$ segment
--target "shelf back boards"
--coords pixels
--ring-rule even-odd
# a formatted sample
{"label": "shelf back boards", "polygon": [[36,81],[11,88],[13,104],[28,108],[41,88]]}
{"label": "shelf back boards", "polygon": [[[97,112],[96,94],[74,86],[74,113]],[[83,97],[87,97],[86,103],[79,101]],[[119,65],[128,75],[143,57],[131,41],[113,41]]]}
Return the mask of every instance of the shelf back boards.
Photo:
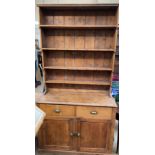
{"label": "shelf back boards", "polygon": [[40,18],[41,46],[43,57],[43,64],[45,84],[47,89],[52,89],[68,91],[70,90],[81,91],[101,91],[109,94],[111,88],[113,68],[114,68],[114,62],[116,47],[117,27],[118,5],[94,5],[76,6],[72,5],[64,6],[52,5],[50,6],[39,6]]}

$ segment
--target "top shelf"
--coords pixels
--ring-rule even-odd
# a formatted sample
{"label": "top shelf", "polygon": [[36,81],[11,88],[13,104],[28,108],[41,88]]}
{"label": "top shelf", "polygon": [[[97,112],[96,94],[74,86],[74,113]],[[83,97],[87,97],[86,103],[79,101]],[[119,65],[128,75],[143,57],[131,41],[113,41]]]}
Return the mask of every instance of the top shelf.
{"label": "top shelf", "polygon": [[117,25],[41,25],[38,27],[43,28],[58,29],[116,29],[117,27]]}
{"label": "top shelf", "polygon": [[37,4],[38,7],[45,7],[56,8],[54,7],[58,8],[56,7],[62,8],[60,7],[64,8],[62,7],[68,7],[73,8],[71,7],[75,8],[79,7],[81,10],[81,7],[87,7],[85,8],[96,7],[118,7],[119,4],[117,2],[115,3],[111,3],[97,4]]}

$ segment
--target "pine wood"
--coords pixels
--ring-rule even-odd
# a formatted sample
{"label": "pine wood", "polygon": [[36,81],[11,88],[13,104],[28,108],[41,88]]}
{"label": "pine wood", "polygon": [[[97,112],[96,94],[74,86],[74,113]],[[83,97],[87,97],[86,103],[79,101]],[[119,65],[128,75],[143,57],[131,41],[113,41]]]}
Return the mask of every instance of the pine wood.
{"label": "pine wood", "polygon": [[43,153],[47,153],[48,154],[49,153],[50,154],[51,153],[55,155],[118,155],[118,154],[113,153],[112,154],[111,153],[109,154],[109,153],[97,153],[97,154],[92,152],[62,151],[61,150],[54,150],[54,151],[53,150],[50,150],[50,153],[49,153],[49,151],[42,151],[42,150],[39,150],[39,153],[43,154]]}
{"label": "pine wood", "polygon": [[49,149],[47,148],[59,150],[72,150],[73,140],[73,139],[70,135],[70,133],[73,129],[73,122],[71,118],[54,118],[50,119],[47,119],[45,120],[41,130],[40,129],[39,136],[39,147],[43,149]]}
{"label": "pine wood", "polygon": [[83,25],[85,26],[77,25],[74,26],[70,25],[40,25],[41,28],[45,28],[58,29],[63,29],[61,28],[66,29],[114,29],[118,26],[114,25]]}
{"label": "pine wood", "polygon": [[41,109],[46,112],[46,118],[40,131],[38,136],[39,140],[39,149],[51,151],[74,153],[78,153],[80,152],[85,154],[94,153],[108,153],[112,152],[112,147],[113,141],[116,104],[114,100],[110,95],[111,90],[112,76],[114,69],[114,64],[116,48],[117,31],[118,5],[107,4],[105,5],[39,5],[40,19],[41,44],[42,56],[43,60],[44,80],[46,90],[46,94],[36,94],[36,102]]}
{"label": "pine wood", "polygon": [[102,81],[104,82],[99,82],[87,81],[83,82],[85,81],[78,81],[64,80],[47,80],[46,83],[55,83],[62,84],[60,83],[67,84],[75,84],[88,85],[110,85],[110,83],[106,82]]}
{"label": "pine wood", "polygon": [[44,95],[45,94],[36,94],[36,102],[38,103],[53,104],[70,105],[83,105],[87,106],[88,105],[92,106],[107,107],[117,107],[115,102],[114,99],[105,94],[101,91],[102,92],[95,92],[95,90],[90,90],[90,92],[88,92],[87,90],[81,91],[80,89],[78,93],[78,90],[64,91],[62,91],[58,89],[60,91],[54,90],[53,90],[48,93]]}
{"label": "pine wood", "polygon": [[40,48],[44,51],[51,51],[49,52],[58,51],[86,51],[84,52],[91,51],[95,51],[104,52],[108,51],[111,52],[115,52],[114,49],[75,49],[69,48],[71,49],[64,47],[66,48]]}
{"label": "pine wood", "polygon": [[[94,106],[96,107],[88,106],[77,106],[76,111],[76,116],[78,117],[82,117],[88,119],[100,119],[111,120],[112,116],[112,109],[110,108],[98,107]],[[95,114],[92,113],[94,112]]]}
{"label": "pine wood", "polygon": [[[53,108],[52,110],[53,105],[49,108],[47,104],[41,103],[43,104],[38,104],[40,108],[44,109],[47,113],[47,116],[42,127],[42,128],[39,133],[39,145],[40,149],[47,150],[74,150],[84,152],[111,152],[112,146],[113,134],[113,130],[112,126],[114,125],[114,121],[111,121],[114,116],[115,112],[115,108],[103,108],[87,106],[88,107],[82,106],[74,106],[74,109],[67,109],[68,106],[55,105],[55,107],[60,108],[61,107],[62,112],[69,111],[73,113],[68,115],[62,115],[65,117],[59,117],[55,115],[50,114],[53,113]],[[98,112],[95,116],[91,116],[90,114],[94,109]],[[48,109],[52,109],[51,113],[49,113]],[[78,132],[81,135],[77,136]],[[75,136],[71,135],[75,133]],[[49,117],[49,116],[53,116],[54,117]]]}
{"label": "pine wood", "polygon": [[114,3],[107,3],[103,4],[75,4],[77,5],[73,4],[37,4],[38,7],[43,8],[50,8],[54,10],[54,9],[56,10],[63,9],[63,10],[67,9],[67,10],[79,8],[82,9],[88,9],[86,10],[91,9],[97,9],[95,10],[100,9],[104,9],[102,8],[107,9],[108,9],[112,7],[117,8],[118,6],[118,4]]}
{"label": "pine wood", "polygon": [[62,105],[58,105],[44,104],[39,104],[39,106],[45,113],[46,111],[46,115],[47,117],[50,116],[75,116],[75,111],[74,106],[70,106],[64,105],[66,106]]}
{"label": "pine wood", "polygon": [[110,138],[110,132],[111,122],[106,120],[93,120],[87,119],[89,120],[84,119],[80,119],[78,123],[78,131],[80,134],[80,138],[78,140],[78,150],[84,152],[107,152],[108,150],[108,142]]}
{"label": "pine wood", "polygon": [[110,71],[113,69],[106,67],[108,68],[98,67],[94,68],[96,67],[63,67],[59,66],[61,67],[57,66],[46,66],[48,67],[44,67],[44,69],[49,69],[62,70],[90,70],[94,71],[92,70],[97,71],[95,70],[100,71]]}
{"label": "pine wood", "polygon": [[[44,67],[49,67],[53,65],[63,67],[90,67],[95,68],[100,67],[111,68],[113,71],[113,61],[114,53],[108,51],[115,51],[115,35],[116,35],[115,31],[116,27],[113,29],[106,29],[111,23],[114,26],[118,25],[115,19],[117,15],[116,9],[114,6],[111,10],[103,7],[103,11],[99,9],[98,11],[96,10],[87,11],[85,9],[81,11],[73,10],[59,10],[41,9],[40,20],[40,24],[46,24],[46,28],[43,26],[41,26],[42,42],[42,46],[44,62]],[[47,83],[56,83],[73,84],[80,85],[87,84],[92,85],[90,84],[99,85],[109,85],[106,81],[102,82],[98,80],[98,76],[102,74],[102,77],[106,76],[108,74],[104,74],[105,69],[103,72],[104,73],[98,72],[100,70],[94,70],[97,72],[91,72],[85,69],[85,72],[64,72],[64,70],[60,71],[54,71],[51,77],[55,77],[56,79],[60,79],[60,81],[48,79],[45,78],[46,84],[47,89],[48,87]],[[46,78],[51,72],[49,71],[44,71]],[[75,80],[79,78],[84,81],[86,78],[88,82],[80,82],[80,80]],[[92,28],[84,30],[80,29],[88,26]],[[89,77],[94,80],[97,79],[95,82],[91,82],[88,78]],[[109,80],[113,75],[108,73]],[[48,50],[53,51],[47,54],[47,49]],[[96,27],[100,27],[102,29],[96,29]],[[70,83],[67,79],[71,80]],[[74,76],[71,79],[70,76]],[[86,53],[82,52],[85,51]],[[74,29],[71,28],[74,27]]]}
{"label": "pine wood", "polygon": [[62,29],[54,29],[54,30],[50,28],[51,29],[42,29],[42,33],[46,38],[46,40],[43,40],[43,48],[64,48],[83,49],[113,49],[114,47],[114,43],[113,45],[114,39],[114,34],[115,36],[114,30],[109,29],[95,30],[77,30],[68,29],[70,30]]}

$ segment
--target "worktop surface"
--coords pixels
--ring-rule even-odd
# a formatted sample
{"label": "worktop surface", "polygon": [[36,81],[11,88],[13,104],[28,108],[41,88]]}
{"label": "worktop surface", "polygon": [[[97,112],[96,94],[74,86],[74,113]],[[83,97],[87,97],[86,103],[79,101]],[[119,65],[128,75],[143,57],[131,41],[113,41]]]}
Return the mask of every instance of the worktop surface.
{"label": "worktop surface", "polygon": [[95,106],[112,107],[117,107],[116,103],[115,102],[114,98],[113,98],[109,96],[104,94],[105,93],[95,92],[89,92],[85,93],[81,92],[65,92],[53,91],[45,94],[41,93],[36,93],[36,102],[39,103],[57,104],[77,105]]}

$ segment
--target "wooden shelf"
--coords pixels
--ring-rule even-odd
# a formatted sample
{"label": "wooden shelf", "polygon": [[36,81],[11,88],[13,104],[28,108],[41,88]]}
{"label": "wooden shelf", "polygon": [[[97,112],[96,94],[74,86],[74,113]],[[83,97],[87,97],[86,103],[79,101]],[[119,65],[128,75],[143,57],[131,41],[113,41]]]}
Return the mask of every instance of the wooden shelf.
{"label": "wooden shelf", "polygon": [[97,67],[99,68],[95,67],[66,67],[60,66],[62,67],[58,66],[46,66],[48,67],[44,67],[44,69],[52,69],[65,70],[84,70],[97,71],[112,71],[112,68],[103,68],[99,67],[101,68]]}
{"label": "wooden shelf", "polygon": [[93,106],[116,107],[116,105],[115,100],[111,97],[110,97],[103,92],[84,92],[86,93],[74,91],[69,91],[65,90],[65,91],[58,90],[56,91],[52,90],[48,90],[48,91],[45,95],[40,93],[36,93],[36,102],[39,103],[57,104],[66,105],[80,105]]}
{"label": "wooden shelf", "polygon": [[111,90],[112,70],[114,63],[114,55],[116,51],[116,41],[118,25],[117,20],[117,10],[118,6],[97,5],[87,5],[83,7],[75,5],[67,6],[62,5],[62,9],[59,5],[48,5],[48,9],[46,4],[45,9],[40,6],[40,20],[39,27],[41,31],[41,36],[42,48],[41,48],[43,59],[43,68],[45,72],[45,86],[47,89],[47,91],[51,89],[66,90],[76,90],[85,92],[90,91],[105,91],[109,95]]}
{"label": "wooden shelf", "polygon": [[108,51],[111,52],[115,52],[115,50],[113,49],[65,49],[61,48],[63,49],[59,48],[42,48],[42,50],[51,51],[99,51],[104,52]]}
{"label": "wooden shelf", "polygon": [[116,29],[117,27],[117,25],[40,25],[40,28],[44,28],[59,29]]}
{"label": "wooden shelf", "polygon": [[61,84],[73,84],[88,85],[97,85],[110,86],[110,82],[101,82],[87,81],[78,81],[64,80],[48,80],[44,82],[48,83]]}
{"label": "wooden shelf", "polygon": [[105,4],[94,4],[96,5],[92,4],[37,4],[38,7],[43,8],[49,8],[47,7],[58,10],[59,9],[64,9],[62,10],[67,9],[67,10],[72,9],[76,9],[76,11],[78,7],[80,10],[80,11],[84,9],[84,8],[88,10],[89,9],[93,9],[91,8],[95,9],[96,8],[97,10],[101,8],[101,9],[106,8],[117,8],[119,4],[117,3],[109,3]]}

